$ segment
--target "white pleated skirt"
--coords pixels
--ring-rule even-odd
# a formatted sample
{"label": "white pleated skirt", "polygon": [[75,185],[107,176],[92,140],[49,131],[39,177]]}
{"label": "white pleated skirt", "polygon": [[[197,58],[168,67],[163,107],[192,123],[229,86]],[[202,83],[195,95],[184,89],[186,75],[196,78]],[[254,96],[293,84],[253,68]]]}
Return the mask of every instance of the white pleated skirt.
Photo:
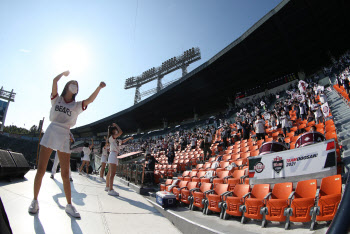
{"label": "white pleated skirt", "polygon": [[40,145],[44,146],[53,150],[67,153],[71,153],[70,146],[70,137],[69,132],[70,134],[70,129],[57,123],[52,122],[47,128],[43,137],[41,140]]}

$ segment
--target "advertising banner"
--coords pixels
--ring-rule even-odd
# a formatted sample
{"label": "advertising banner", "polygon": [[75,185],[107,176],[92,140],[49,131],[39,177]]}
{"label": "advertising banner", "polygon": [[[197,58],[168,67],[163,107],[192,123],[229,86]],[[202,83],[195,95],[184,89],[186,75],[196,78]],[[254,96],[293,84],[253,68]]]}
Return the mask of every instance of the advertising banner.
{"label": "advertising banner", "polygon": [[305,179],[309,179],[313,178],[316,179],[337,174],[336,162],[335,143],[334,139],[329,140],[303,147],[286,151],[278,152],[249,158],[249,178],[250,184],[268,183],[295,182]]}

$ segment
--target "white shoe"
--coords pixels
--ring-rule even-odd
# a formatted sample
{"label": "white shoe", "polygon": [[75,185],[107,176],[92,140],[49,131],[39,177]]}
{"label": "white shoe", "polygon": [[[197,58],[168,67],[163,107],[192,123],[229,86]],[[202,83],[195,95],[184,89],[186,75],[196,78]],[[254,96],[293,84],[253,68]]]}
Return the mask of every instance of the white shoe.
{"label": "white shoe", "polygon": [[82,175],[82,172],[79,172],[79,175]]}
{"label": "white shoe", "polygon": [[105,187],[105,191],[108,192],[109,191],[109,187]]}
{"label": "white shoe", "polygon": [[80,218],[80,216],[79,212],[77,212],[76,208],[71,204],[67,204],[65,208],[66,213],[72,216],[72,217],[79,218]]}
{"label": "white shoe", "polygon": [[108,193],[108,195],[115,196],[119,196],[119,193],[114,190],[109,190]]}
{"label": "white shoe", "polygon": [[98,179],[102,182],[104,182],[106,180],[102,177],[101,177]]}
{"label": "white shoe", "polygon": [[28,211],[29,213],[36,214],[38,212],[39,208],[38,201],[33,199],[30,206],[29,205]]}

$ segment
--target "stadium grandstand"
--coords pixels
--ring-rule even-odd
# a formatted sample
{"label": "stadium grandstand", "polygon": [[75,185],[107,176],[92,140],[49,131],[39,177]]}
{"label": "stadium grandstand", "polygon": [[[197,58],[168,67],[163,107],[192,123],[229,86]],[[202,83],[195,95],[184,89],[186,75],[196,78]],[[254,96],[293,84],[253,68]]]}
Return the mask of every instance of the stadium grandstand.
{"label": "stadium grandstand", "polygon": [[[118,113],[72,130],[75,140],[72,156],[79,165],[84,144],[93,138],[95,147],[91,154],[91,176],[86,179],[73,172],[78,183],[72,201],[82,204],[87,192],[98,198],[98,192],[87,189],[87,184],[97,184],[101,182],[100,174],[103,149],[107,142],[108,129],[116,122],[123,131],[123,143],[119,153],[116,175],[117,190],[121,193],[120,199],[102,201],[97,198],[92,210],[96,216],[89,216],[90,220],[101,217],[104,233],[116,233],[107,227],[113,225],[113,219],[104,215],[109,212],[108,206],[121,210],[116,219],[123,213],[129,214],[143,209],[162,218],[154,219],[154,224],[137,227],[130,232],[166,233],[169,220],[181,233],[348,233],[350,229],[350,186],[349,182],[350,158],[350,97],[349,93],[350,65],[349,43],[344,33],[350,28],[347,14],[350,9],[350,2],[342,0],[328,1],[302,1],[284,0],[242,35],[210,59],[181,78],[153,95]],[[2,142],[0,146],[25,154],[24,146],[30,148],[30,153],[34,154],[36,148],[28,143],[21,148],[7,142],[11,142],[11,136],[0,135]],[[15,184],[1,182],[0,192],[9,197],[11,188],[15,191]],[[90,233],[75,221],[69,220],[73,231]],[[131,199],[123,196],[133,190],[142,195],[146,202],[137,200],[136,193]],[[63,196],[63,189],[59,196],[53,198],[57,205]],[[137,225],[129,220],[122,218],[130,226]],[[27,173],[29,180],[33,180],[34,174]],[[40,225],[35,227],[36,232],[42,232]],[[125,203],[130,209],[120,208]],[[16,212],[10,210],[10,218]],[[121,228],[124,233],[130,230]]]}

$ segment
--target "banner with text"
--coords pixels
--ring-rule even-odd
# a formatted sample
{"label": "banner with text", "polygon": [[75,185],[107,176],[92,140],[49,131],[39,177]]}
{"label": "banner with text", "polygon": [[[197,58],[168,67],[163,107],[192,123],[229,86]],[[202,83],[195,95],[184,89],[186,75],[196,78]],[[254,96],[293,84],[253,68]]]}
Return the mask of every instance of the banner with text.
{"label": "banner with text", "polygon": [[329,175],[334,175],[337,173],[336,162],[335,141],[332,139],[315,144],[291,150],[273,153],[249,158],[249,176],[251,184],[266,183],[279,183],[284,181],[295,182],[312,175],[313,179],[322,178]]}

